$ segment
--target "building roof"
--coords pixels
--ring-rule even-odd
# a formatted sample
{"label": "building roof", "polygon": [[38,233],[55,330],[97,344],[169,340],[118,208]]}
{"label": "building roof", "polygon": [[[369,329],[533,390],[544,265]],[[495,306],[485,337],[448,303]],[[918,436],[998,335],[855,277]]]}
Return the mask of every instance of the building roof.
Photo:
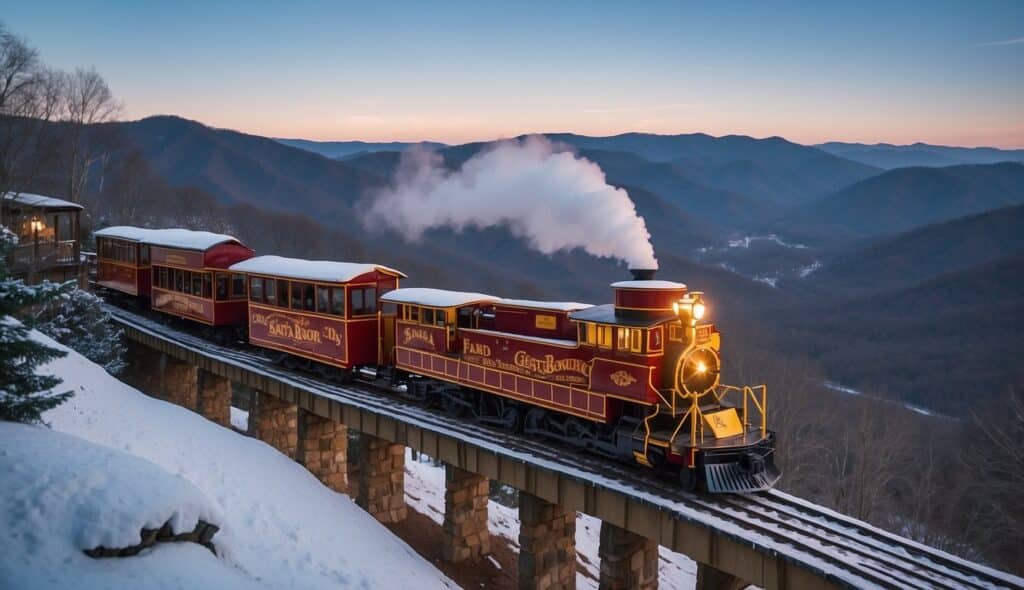
{"label": "building roof", "polygon": [[651,327],[667,321],[678,319],[677,315],[671,311],[646,313],[641,316],[635,316],[616,315],[614,304],[605,304],[570,313],[569,318],[573,320],[630,327]]}
{"label": "building roof", "polygon": [[378,271],[404,278],[405,274],[385,266],[367,263],[359,263],[313,260],[290,258],[273,255],[265,255],[251,258],[232,265],[230,269],[236,272],[277,276],[316,281],[344,283],[352,280],[361,275]]}
{"label": "building roof", "polygon": [[678,290],[687,288],[685,284],[671,281],[657,280],[628,280],[612,283],[610,287],[617,288],[647,290]]}
{"label": "building roof", "polygon": [[83,206],[69,201],[47,196],[28,193],[21,193],[7,192],[3,194],[3,201],[13,203],[27,207],[48,209],[55,210],[84,210]]}
{"label": "building roof", "polygon": [[497,297],[479,293],[452,291],[429,288],[402,288],[387,292],[380,299],[385,302],[420,305],[435,307],[455,307],[477,303],[500,301]]}
{"label": "building roof", "polygon": [[129,226],[113,226],[96,231],[95,235],[99,237],[107,237],[135,241],[158,246],[204,251],[223,243],[236,243],[241,245],[240,241],[230,235],[176,228],[166,229],[152,229]]}
{"label": "building roof", "polygon": [[580,310],[592,307],[592,305],[583,303],[571,302],[556,302],[510,299],[501,299],[494,304],[503,306],[556,311],[567,312]]}

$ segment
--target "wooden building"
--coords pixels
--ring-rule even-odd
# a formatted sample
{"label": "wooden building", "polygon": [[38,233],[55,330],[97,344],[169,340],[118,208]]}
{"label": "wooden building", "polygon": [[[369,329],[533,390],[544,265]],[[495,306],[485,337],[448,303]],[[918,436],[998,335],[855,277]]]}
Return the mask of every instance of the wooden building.
{"label": "wooden building", "polygon": [[58,282],[83,279],[79,230],[82,206],[68,201],[36,194],[7,192],[0,197],[0,222],[17,236],[18,242],[8,254],[7,264],[12,275],[33,284],[47,280]]}

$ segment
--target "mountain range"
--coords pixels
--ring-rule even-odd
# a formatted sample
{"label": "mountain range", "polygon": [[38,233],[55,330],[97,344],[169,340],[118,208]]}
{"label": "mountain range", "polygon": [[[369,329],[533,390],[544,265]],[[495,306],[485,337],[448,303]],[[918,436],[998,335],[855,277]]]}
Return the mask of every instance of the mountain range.
{"label": "mountain range", "polygon": [[871,144],[829,142],[813,146],[821,150],[846,159],[883,169],[920,166],[936,167],[963,164],[991,164],[1009,161],[1024,162],[1024,150],[1006,150],[987,147],[967,148],[916,143],[911,145]]}
{"label": "mountain range", "polygon": [[[734,354],[756,349],[811,356],[834,378],[887,391],[893,397],[920,400],[926,391],[943,386],[941,374],[913,365],[914,350],[928,351],[930,361],[955,363],[971,325],[942,323],[947,316],[966,322],[982,321],[948,299],[954,285],[974,285],[978,302],[988,301],[987,281],[997,281],[1009,298],[1022,280],[1012,272],[1024,233],[1024,164],[1006,163],[888,169],[782,139],[694,134],[667,136],[633,133],[604,138],[559,133],[546,135],[551,142],[601,166],[609,183],[626,190],[646,222],[661,265],[660,277],[680,280],[708,294],[714,321],[728,334]],[[142,171],[101,175],[106,200],[95,205],[102,223],[172,224],[234,232],[259,251],[316,258],[372,260],[403,269],[411,276],[407,284],[492,292],[504,296],[603,302],[609,297],[607,284],[626,275],[622,264],[574,250],[549,256],[538,253],[504,227],[465,230],[433,229],[414,244],[395,232],[366,227],[361,218],[367,205],[389,184],[409,144],[284,141],[210,127],[177,117],[154,117],[138,121],[107,124],[126,144],[106,164],[112,168],[134,162]],[[494,142],[418,146],[438,152],[446,166],[454,170]],[[1014,353],[1024,353],[1010,322],[983,322],[987,339]],[[868,343],[881,341],[908,364],[899,372],[870,352]],[[121,203],[132,178],[146,178],[144,205]],[[986,386],[1010,382],[1009,369],[988,364]],[[60,183],[35,188],[59,196]],[[968,388],[969,393],[985,396],[992,392]],[[885,306],[884,313],[870,313],[873,306]],[[913,309],[927,300],[928,309]]]}

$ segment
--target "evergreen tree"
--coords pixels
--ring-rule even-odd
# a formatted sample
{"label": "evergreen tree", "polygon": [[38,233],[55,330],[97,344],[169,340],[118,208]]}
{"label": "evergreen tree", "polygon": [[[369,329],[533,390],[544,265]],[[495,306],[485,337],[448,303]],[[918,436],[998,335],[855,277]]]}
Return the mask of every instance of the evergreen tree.
{"label": "evergreen tree", "polygon": [[16,241],[16,237],[6,228],[0,227],[0,419],[28,423],[42,423],[41,414],[72,397],[72,392],[54,393],[53,390],[63,381],[55,376],[37,374],[36,367],[49,361],[64,356],[65,352],[47,346],[31,338],[29,328],[14,316],[29,307],[47,302],[65,292],[69,287],[46,282],[40,285],[27,285],[21,280],[11,279],[6,265],[7,253]]}
{"label": "evergreen tree", "polygon": [[112,323],[109,314],[102,307],[102,303],[99,297],[85,290],[74,288],[38,307],[34,315],[34,326],[57,341],[75,350],[93,362],[102,366],[112,375],[117,375],[126,365],[124,358],[126,347],[123,340],[123,332]]}

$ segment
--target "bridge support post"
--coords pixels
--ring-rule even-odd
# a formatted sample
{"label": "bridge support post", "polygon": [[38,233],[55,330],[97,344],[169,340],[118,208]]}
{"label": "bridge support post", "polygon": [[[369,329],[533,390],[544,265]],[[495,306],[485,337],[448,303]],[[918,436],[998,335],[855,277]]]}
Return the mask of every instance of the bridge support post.
{"label": "bridge support post", "polygon": [[302,462],[307,469],[329,488],[340,493],[348,493],[348,430],[346,426],[335,421],[304,411],[304,426],[302,433]]}
{"label": "bridge support post", "polygon": [[357,500],[357,504],[382,523],[395,523],[403,521],[406,517],[407,511],[404,494],[405,446],[367,435],[363,433],[360,438],[359,482]]}
{"label": "bridge support post", "polygon": [[250,416],[250,421],[255,418],[257,422],[257,435],[260,439],[291,458],[297,458],[298,444],[298,408],[296,404],[284,401],[260,391],[256,417]]}
{"label": "bridge support post", "polygon": [[165,354],[160,356],[159,386],[158,390],[160,398],[193,411],[197,409],[198,395],[198,367],[172,358]]}
{"label": "bridge support post", "polygon": [[736,577],[721,571],[709,565],[702,563],[698,563],[695,590],[741,590],[749,585]]}
{"label": "bridge support post", "polygon": [[610,590],[656,590],[658,586],[658,546],[657,542],[626,530],[607,522],[602,522],[600,534],[599,556],[600,560],[600,588]]}
{"label": "bridge support post", "polygon": [[576,514],[560,505],[550,503],[529,493],[520,492],[520,523],[518,573],[519,589],[574,589],[576,577],[576,559],[575,540]]}
{"label": "bridge support post", "polygon": [[212,421],[224,427],[230,427],[231,389],[231,383],[229,379],[214,374],[204,370],[198,370],[198,390],[196,410],[202,415]]}
{"label": "bridge support post", "polygon": [[446,486],[445,497],[445,512],[443,525],[444,541],[442,552],[445,560],[452,563],[458,563],[479,558],[490,553],[490,535],[488,529],[488,504],[489,482],[486,477],[449,465],[445,465]]}

